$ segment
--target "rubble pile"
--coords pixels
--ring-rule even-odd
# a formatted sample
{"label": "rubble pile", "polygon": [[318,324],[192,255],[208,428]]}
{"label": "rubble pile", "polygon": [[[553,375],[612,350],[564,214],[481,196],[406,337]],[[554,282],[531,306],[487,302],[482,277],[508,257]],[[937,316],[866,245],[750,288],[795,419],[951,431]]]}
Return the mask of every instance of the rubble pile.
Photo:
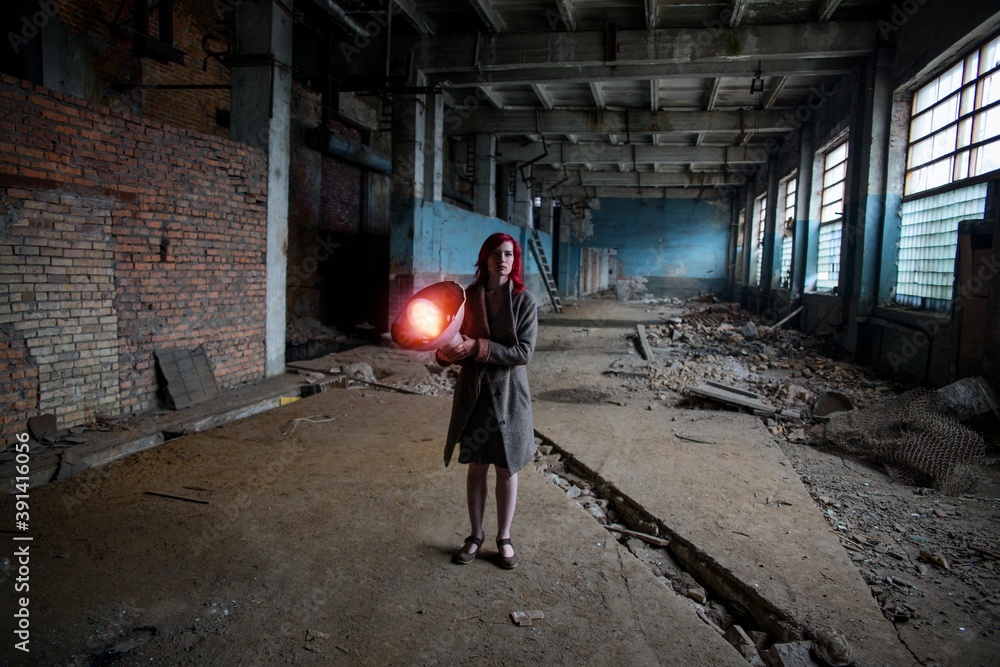
{"label": "rubble pile", "polygon": [[829,358],[821,342],[794,331],[758,326],[736,304],[720,303],[690,307],[684,315],[645,327],[648,341],[657,354],[649,370],[649,388],[657,392],[683,394],[686,388],[704,382],[715,382],[758,394],[765,400],[784,410],[783,416],[795,416],[811,407],[816,397],[830,391],[846,394],[855,406],[860,407],[876,403],[893,391],[887,384],[876,379],[870,370]]}

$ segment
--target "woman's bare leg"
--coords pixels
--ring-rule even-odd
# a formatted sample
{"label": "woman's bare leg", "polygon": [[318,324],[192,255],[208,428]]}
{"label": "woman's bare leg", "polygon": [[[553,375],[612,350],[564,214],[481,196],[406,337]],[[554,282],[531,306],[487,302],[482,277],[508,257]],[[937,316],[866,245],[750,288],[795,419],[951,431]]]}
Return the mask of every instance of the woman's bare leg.
{"label": "woman's bare leg", "polygon": [[[509,474],[506,468],[496,467],[497,477],[496,485],[497,505],[498,539],[509,539],[511,526],[515,510],[517,498],[517,473]],[[514,555],[514,549],[509,545],[504,545],[501,549],[501,556],[510,557]]]}
{"label": "woman's bare leg", "polygon": [[[489,465],[479,465],[469,462],[467,478],[467,498],[471,530],[471,535],[481,539],[484,535],[484,515],[488,491],[488,477]],[[477,553],[478,547],[471,542],[465,545],[463,551],[468,554]]]}

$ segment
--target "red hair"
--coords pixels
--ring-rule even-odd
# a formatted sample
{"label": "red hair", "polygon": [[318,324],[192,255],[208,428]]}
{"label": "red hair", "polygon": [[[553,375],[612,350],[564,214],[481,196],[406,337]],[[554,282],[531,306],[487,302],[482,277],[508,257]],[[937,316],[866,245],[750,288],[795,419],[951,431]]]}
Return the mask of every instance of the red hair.
{"label": "red hair", "polygon": [[518,242],[512,237],[505,233],[499,232],[493,234],[486,239],[481,248],[476,265],[476,282],[485,286],[489,275],[488,260],[491,254],[504,242],[511,242],[513,247],[513,263],[509,278],[513,284],[513,294],[519,294],[524,291],[522,250]]}

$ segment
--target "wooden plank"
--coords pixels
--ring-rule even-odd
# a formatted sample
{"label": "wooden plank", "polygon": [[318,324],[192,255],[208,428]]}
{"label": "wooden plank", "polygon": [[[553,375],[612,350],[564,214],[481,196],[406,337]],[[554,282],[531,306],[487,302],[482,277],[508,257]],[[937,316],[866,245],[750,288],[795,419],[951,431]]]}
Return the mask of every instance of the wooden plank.
{"label": "wooden plank", "polygon": [[758,394],[713,382],[707,382],[699,385],[686,387],[687,392],[702,397],[739,407],[744,407],[767,414],[772,414],[778,410],[774,407],[763,402]]}
{"label": "wooden plank", "polygon": [[642,324],[636,324],[636,328],[643,356],[648,361],[654,361],[653,352],[649,344],[646,334],[645,326]]}

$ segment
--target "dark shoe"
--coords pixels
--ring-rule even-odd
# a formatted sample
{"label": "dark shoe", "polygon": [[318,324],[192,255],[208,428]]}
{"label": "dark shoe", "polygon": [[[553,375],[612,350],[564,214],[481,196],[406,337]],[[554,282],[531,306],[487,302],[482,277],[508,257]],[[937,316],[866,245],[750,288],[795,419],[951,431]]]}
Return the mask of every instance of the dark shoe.
{"label": "dark shoe", "polygon": [[[477,538],[471,535],[466,538],[461,551],[454,555],[453,562],[460,564],[468,564],[474,561],[479,552],[483,542],[483,537]],[[477,548],[476,551],[470,554],[465,551],[466,547],[470,543],[475,544]]]}
{"label": "dark shoe", "polygon": [[498,538],[496,541],[499,553],[499,561],[501,566],[505,569],[514,569],[518,564],[516,554],[509,557],[505,557],[502,552],[502,546],[512,546],[510,538],[500,539]]}

